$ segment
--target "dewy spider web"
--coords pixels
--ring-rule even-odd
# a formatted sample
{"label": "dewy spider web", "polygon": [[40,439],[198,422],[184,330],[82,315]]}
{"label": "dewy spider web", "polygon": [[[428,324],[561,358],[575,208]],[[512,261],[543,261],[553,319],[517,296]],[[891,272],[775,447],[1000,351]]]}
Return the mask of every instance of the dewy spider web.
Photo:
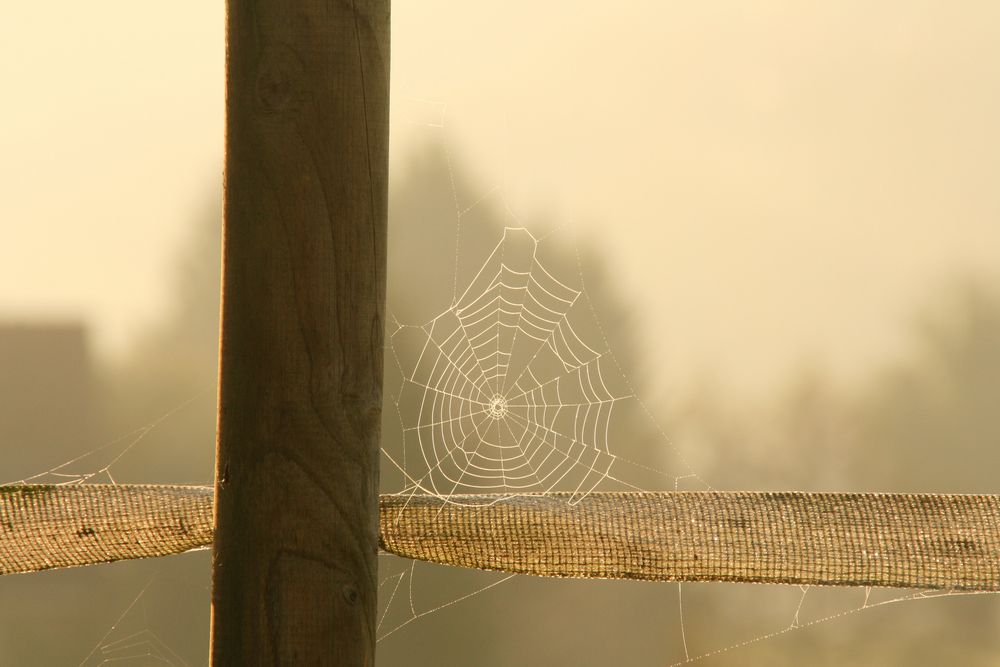
{"label": "dewy spider web", "polygon": [[[404,437],[404,461],[400,466],[410,485],[404,491],[449,496],[459,492],[507,494],[562,489],[585,495],[610,476],[615,459],[609,444],[611,416],[617,402],[633,396],[615,393],[607,384],[601,364],[605,355],[581,340],[569,318],[582,293],[556,278],[538,259],[538,240],[527,229],[509,227],[464,292],[445,311],[421,326],[401,325],[391,334],[392,350],[404,383],[397,403]],[[407,359],[403,350],[419,350],[414,359]]]}
{"label": "dewy spider web", "polygon": [[[625,379],[626,392],[612,389],[612,376],[623,376],[603,337],[603,346],[591,345],[579,332],[573,308],[581,304],[591,310],[584,288],[576,289],[557,278],[539,258],[539,240],[525,228],[508,227],[464,290],[443,312],[421,325],[394,324],[388,345],[403,382],[395,403],[403,437],[401,459],[384,450],[385,455],[407,479],[401,494],[430,493],[450,500],[455,492],[508,494],[569,489],[580,499],[606,481],[634,489],[642,488],[610,473],[617,462],[632,463],[615,456],[610,418],[623,401],[644,407]],[[854,615],[865,610],[911,600],[965,594],[948,591],[936,592],[828,590],[810,595],[811,587],[800,586],[788,611],[789,623],[768,630],[765,626],[749,637],[716,645],[694,644],[689,648],[681,584],[677,585],[676,607],[679,626],[674,655],[664,664],[679,665],[713,659],[798,630]],[[380,585],[379,641],[386,639],[405,627],[507,583],[516,576],[480,573],[486,582],[465,593],[455,591],[427,605],[424,591],[416,592],[418,563],[413,561],[383,578]],[[685,478],[701,479],[692,473],[673,477],[657,472],[661,479],[676,486]],[[782,595],[790,590],[776,587],[758,592]],[[607,374],[601,363],[613,364]],[[806,608],[807,597],[817,603]]]}
{"label": "dewy spider web", "polygon": [[[428,158],[417,164],[425,180],[415,182],[421,192],[444,186],[435,208],[416,198],[405,200],[406,227],[421,230],[416,238],[395,242],[423,260],[408,265],[406,290],[390,298],[387,344],[386,430],[383,475],[389,491],[405,496],[424,492],[443,497],[462,492],[510,495],[534,491],[569,490],[578,499],[595,490],[710,489],[666,435],[627,378],[637,360],[616,356],[601,322],[609,315],[600,282],[585,282],[579,255],[574,270],[563,259],[573,255],[551,247],[549,226],[534,219],[530,232],[510,208],[504,184],[469,193],[440,134],[445,124],[445,105],[419,100],[441,162]],[[677,585],[632,591],[627,604],[642,606],[648,636],[662,639],[633,655],[656,656],[650,664],[741,664],[749,651],[791,655],[824,638],[816,626],[900,602],[982,594],[772,586]],[[531,629],[549,627],[543,609],[563,608],[555,596],[574,595],[574,582],[546,582],[516,575],[447,569],[385,555],[380,561],[378,637],[384,657],[419,660],[404,631],[419,628],[420,637],[452,636],[455,621],[465,624],[461,635],[474,637],[488,627],[501,631],[510,610],[521,621],[515,646],[532,647],[532,662],[601,653],[596,644],[578,654]],[[434,660],[450,654],[463,662],[481,654],[475,646],[446,649],[432,640]],[[635,622],[636,637],[619,636],[614,654],[620,661],[644,633]],[[581,595],[611,604],[612,589],[594,581]],[[517,663],[518,647],[485,652],[500,664]],[[415,317],[395,317],[421,311],[428,298],[446,290],[451,298]],[[769,640],[791,634],[814,636],[762,650]],[[455,245],[454,272],[441,249],[449,245],[447,218]],[[608,333],[619,336],[622,327],[611,326]],[[579,620],[580,632],[587,633],[587,620]]]}

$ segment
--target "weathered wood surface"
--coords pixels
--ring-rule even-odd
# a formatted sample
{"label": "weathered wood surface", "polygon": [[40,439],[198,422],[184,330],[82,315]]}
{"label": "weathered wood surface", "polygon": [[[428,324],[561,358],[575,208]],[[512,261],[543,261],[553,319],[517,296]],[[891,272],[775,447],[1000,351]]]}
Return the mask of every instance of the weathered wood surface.
{"label": "weathered wood surface", "polygon": [[[592,493],[571,505],[569,494],[525,495],[502,500],[489,496],[453,496],[448,501],[432,496],[383,495],[380,500],[381,547],[401,556],[452,565],[560,577],[606,577],[677,581],[716,581],[885,586],[934,589],[1000,590],[1000,496],[891,494],[723,493]],[[0,574],[184,552],[211,543],[211,490],[202,487],[84,486],[0,487]]]}
{"label": "weathered wood surface", "polygon": [[389,0],[320,1],[228,0],[227,114],[223,299],[212,616],[212,660],[215,665],[298,664],[372,665],[376,625],[378,449],[382,388],[387,199]]}
{"label": "weathered wood surface", "polygon": [[594,493],[572,501],[572,494],[522,495],[505,500],[486,496],[451,496],[448,501],[432,496],[381,496],[381,547],[400,556],[454,565],[545,576],[680,581],[716,581],[982,590],[1000,590],[1000,496],[897,494],[678,492],[670,493]]}
{"label": "weathered wood surface", "polygon": [[113,485],[13,485],[0,487],[0,575],[174,554],[208,546],[212,539],[212,489],[208,487]]}

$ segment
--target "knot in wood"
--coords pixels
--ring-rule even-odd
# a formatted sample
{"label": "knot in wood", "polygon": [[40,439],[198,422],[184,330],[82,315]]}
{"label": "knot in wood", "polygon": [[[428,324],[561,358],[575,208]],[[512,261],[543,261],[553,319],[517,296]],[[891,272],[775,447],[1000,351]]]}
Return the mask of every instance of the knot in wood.
{"label": "knot in wood", "polygon": [[265,48],[259,64],[255,85],[255,95],[258,108],[265,113],[278,113],[298,110],[304,98],[304,65],[293,49],[286,45],[278,45]]}
{"label": "knot in wood", "polygon": [[353,606],[357,605],[361,598],[361,594],[357,586],[352,583],[345,583],[342,588],[342,594],[343,598],[349,605]]}

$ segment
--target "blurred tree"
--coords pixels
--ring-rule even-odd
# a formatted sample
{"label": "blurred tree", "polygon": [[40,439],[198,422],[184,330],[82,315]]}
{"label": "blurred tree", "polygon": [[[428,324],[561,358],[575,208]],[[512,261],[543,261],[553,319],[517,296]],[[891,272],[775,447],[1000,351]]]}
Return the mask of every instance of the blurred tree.
{"label": "blurred tree", "polygon": [[[914,345],[903,361],[873,373],[858,385],[836,389],[821,373],[805,369],[783,394],[762,398],[754,404],[734,404],[710,389],[675,413],[670,426],[718,450],[715,469],[702,471],[721,488],[785,489],[888,492],[997,493],[996,469],[1000,466],[1000,416],[995,407],[1000,389],[1000,290],[984,281],[959,281],[931,298],[912,325]],[[858,614],[718,656],[708,664],[841,664],[996,665],[1000,648],[995,631],[1000,614],[997,596],[970,596],[908,603]],[[690,585],[697,595],[686,596],[686,622],[692,635],[707,627],[729,628],[729,633],[743,633],[748,638],[784,627],[797,604],[795,589],[774,587]],[[806,599],[802,617],[807,620],[858,606],[855,591],[813,590]],[[722,631],[709,642],[723,646],[728,644]]]}
{"label": "blurred tree", "polygon": [[934,303],[928,305],[915,321],[916,348],[910,361],[882,374],[855,411],[859,429],[854,468],[858,480],[869,489],[964,493],[997,493],[1000,486],[995,470],[1000,469],[1000,412],[997,408],[1000,385],[1000,291],[981,281],[968,281],[954,286]]}
{"label": "blurred tree", "polygon": [[179,482],[211,484],[213,479],[220,294],[221,254],[221,199],[213,198],[191,231],[185,245],[178,254],[173,274],[172,296],[160,321],[136,337],[124,358],[107,369],[108,404],[114,419],[114,432],[125,432],[163,417],[165,410],[180,407],[146,436],[144,443],[115,466],[124,478],[134,482],[168,483]]}

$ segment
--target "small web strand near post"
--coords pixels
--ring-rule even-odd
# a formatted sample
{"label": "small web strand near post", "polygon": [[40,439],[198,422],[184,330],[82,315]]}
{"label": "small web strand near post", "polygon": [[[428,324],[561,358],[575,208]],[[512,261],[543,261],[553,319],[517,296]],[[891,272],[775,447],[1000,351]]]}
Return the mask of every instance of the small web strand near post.
{"label": "small web strand near post", "polygon": [[79,667],[100,667],[106,665],[132,665],[145,664],[168,665],[174,667],[186,667],[190,664],[180,656],[156,633],[149,626],[144,607],[144,602],[149,591],[158,582],[155,574],[114,622],[106,633],[79,664]]}
{"label": "small web strand near post", "polygon": [[175,415],[205,396],[214,391],[214,387],[206,387],[181,402],[152,421],[116,438],[45,470],[19,479],[0,483],[0,486],[19,484],[52,484],[117,483],[111,469],[156,429]]}
{"label": "small web strand near post", "polygon": [[[186,618],[183,624],[175,618],[167,624],[154,612],[166,605],[186,604],[180,600],[186,597],[207,597],[208,589],[176,574],[180,571],[190,571],[191,560],[148,559],[126,563],[90,566],[86,571],[76,570],[70,578],[62,577],[60,581],[69,582],[76,578],[100,582],[104,587],[86,593],[86,598],[92,600],[102,596],[112,599],[127,594],[131,599],[124,609],[95,605],[90,613],[96,618],[108,611],[107,629],[96,643],[91,636],[85,645],[72,647],[67,636],[56,633],[59,644],[67,647],[67,652],[75,651],[81,667],[97,667],[103,665],[145,665],[150,664],[182,666],[192,664],[179,654],[191,655],[190,648],[176,643],[176,637],[170,637],[180,626],[189,624]],[[206,387],[185,398],[152,420],[120,436],[84,451],[48,469],[3,483],[0,487],[23,484],[69,486],[92,484],[117,484],[122,481],[133,481],[119,471],[134,458],[150,454],[146,449],[164,429],[169,431],[174,422],[201,401],[214,401],[214,387]],[[138,573],[146,573],[146,583],[138,587],[133,581]],[[206,558],[207,546],[192,550],[202,552],[184,558]],[[16,589],[4,591],[12,605],[16,599]],[[96,580],[88,575],[104,568],[104,576]],[[0,583],[14,582],[15,577],[3,577]],[[37,576],[40,583],[46,574],[40,572]],[[4,655],[0,651],[0,663],[4,663]]]}

